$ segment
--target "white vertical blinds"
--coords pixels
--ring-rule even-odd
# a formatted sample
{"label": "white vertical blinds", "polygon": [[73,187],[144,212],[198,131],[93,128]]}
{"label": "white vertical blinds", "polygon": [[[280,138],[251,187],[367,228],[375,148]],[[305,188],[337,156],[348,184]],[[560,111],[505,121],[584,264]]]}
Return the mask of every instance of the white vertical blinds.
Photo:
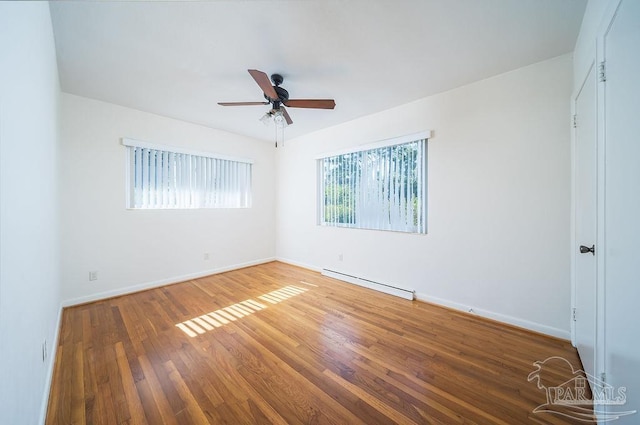
{"label": "white vertical blinds", "polygon": [[147,147],[127,145],[130,164],[129,187],[129,208],[144,209],[232,208],[246,208],[251,206],[251,180],[252,164],[246,162],[203,156],[181,152],[175,152]]}
{"label": "white vertical blinds", "polygon": [[321,224],[325,225],[418,233],[426,233],[426,138],[405,143],[338,155],[319,159],[320,175],[320,186]]}

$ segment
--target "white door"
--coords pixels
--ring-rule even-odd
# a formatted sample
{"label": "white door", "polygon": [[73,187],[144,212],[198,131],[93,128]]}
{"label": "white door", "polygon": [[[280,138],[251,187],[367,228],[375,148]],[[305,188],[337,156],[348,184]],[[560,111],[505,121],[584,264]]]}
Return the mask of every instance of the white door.
{"label": "white door", "polygon": [[[604,90],[605,114],[605,194],[604,205],[606,250],[605,254],[605,362],[606,382],[616,388],[625,387],[626,404],[620,407],[612,406],[612,410],[640,410],[640,291],[640,165],[640,0],[623,0],[604,39],[604,53],[606,82],[602,83]],[[615,425],[640,423],[640,412],[615,421]]]}
{"label": "white door", "polygon": [[597,205],[596,201],[597,175],[596,113],[597,109],[596,99],[597,83],[594,67],[592,67],[575,101],[575,182],[575,256],[575,302],[574,306],[575,334],[575,341],[585,372],[595,377],[596,317],[596,271],[598,247],[591,249],[595,245],[597,228]]}

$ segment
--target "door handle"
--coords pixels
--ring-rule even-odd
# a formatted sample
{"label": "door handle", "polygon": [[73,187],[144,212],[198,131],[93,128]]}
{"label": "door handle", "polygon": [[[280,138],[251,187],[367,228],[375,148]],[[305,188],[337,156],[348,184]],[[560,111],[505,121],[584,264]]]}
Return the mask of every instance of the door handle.
{"label": "door handle", "polygon": [[590,246],[592,247],[588,247],[586,246],[582,245],[579,247],[580,253],[584,254],[589,252],[593,254],[591,255],[595,255],[595,245]]}

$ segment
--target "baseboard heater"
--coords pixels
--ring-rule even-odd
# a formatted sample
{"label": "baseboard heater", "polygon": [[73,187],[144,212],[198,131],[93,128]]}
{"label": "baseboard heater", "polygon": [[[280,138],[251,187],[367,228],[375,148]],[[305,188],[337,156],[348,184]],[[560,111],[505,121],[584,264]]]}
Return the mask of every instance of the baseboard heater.
{"label": "baseboard heater", "polygon": [[397,287],[373,281],[359,277],[327,269],[322,269],[322,274],[326,276],[364,287],[400,297],[409,300],[413,300],[415,291]]}

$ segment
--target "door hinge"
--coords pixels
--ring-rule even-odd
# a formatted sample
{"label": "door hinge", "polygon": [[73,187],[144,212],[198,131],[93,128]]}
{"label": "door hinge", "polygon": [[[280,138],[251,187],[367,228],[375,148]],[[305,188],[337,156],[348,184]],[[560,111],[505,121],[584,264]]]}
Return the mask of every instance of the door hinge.
{"label": "door hinge", "polygon": [[572,317],[573,321],[576,321],[576,310],[578,309],[574,308],[572,310]]}
{"label": "door hinge", "polygon": [[605,62],[603,61],[601,62],[600,62],[598,70],[598,76],[599,82],[606,82],[606,73]]}
{"label": "door hinge", "polygon": [[575,113],[572,118],[572,124],[573,128],[577,128],[577,116]]}

